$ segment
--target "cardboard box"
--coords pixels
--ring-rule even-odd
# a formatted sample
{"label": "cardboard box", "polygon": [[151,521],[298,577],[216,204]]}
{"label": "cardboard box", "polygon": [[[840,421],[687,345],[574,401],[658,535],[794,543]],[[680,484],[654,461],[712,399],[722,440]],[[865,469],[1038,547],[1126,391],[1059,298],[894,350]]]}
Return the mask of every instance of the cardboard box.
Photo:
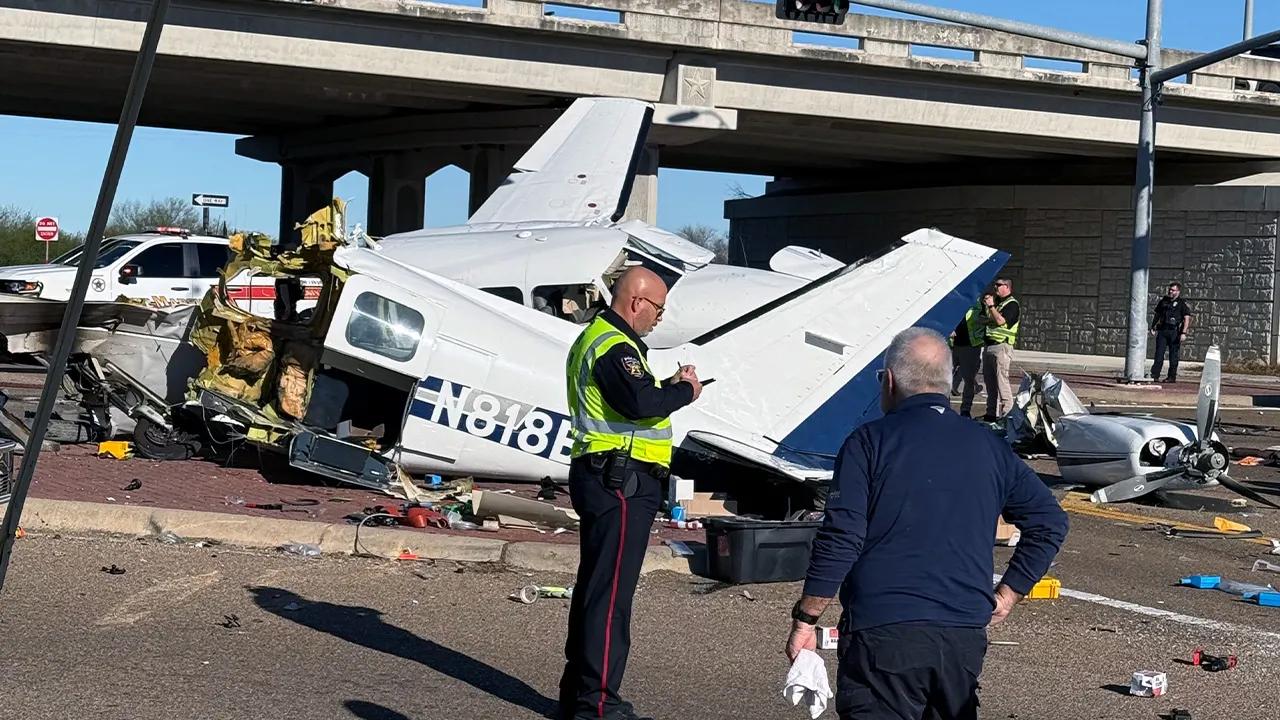
{"label": "cardboard box", "polygon": [[1165,673],[1154,671],[1138,671],[1133,673],[1130,690],[1131,695],[1143,697],[1159,697],[1165,694],[1168,688],[1168,681]]}
{"label": "cardboard box", "polygon": [[1005,522],[1002,517],[998,518],[995,536],[995,545],[1012,547],[1017,545],[1020,538],[1020,531],[1013,525]]}
{"label": "cardboard box", "polygon": [[737,502],[729,497],[727,493],[693,492],[691,499],[679,501],[686,510],[686,518],[691,519],[709,517],[727,517],[737,515]]}
{"label": "cardboard box", "polygon": [[670,505],[674,506],[682,501],[691,500],[694,496],[694,484],[692,479],[681,478],[674,475],[670,477],[669,486],[669,501]]}

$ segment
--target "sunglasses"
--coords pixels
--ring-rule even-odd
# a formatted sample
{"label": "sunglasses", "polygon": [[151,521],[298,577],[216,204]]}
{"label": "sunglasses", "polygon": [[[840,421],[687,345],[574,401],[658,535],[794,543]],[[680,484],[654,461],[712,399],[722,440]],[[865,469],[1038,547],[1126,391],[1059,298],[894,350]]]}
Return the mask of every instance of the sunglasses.
{"label": "sunglasses", "polygon": [[638,298],[647,302],[655,307],[657,311],[657,317],[660,318],[662,317],[665,311],[665,307],[663,304],[659,304],[649,299],[644,297]]}

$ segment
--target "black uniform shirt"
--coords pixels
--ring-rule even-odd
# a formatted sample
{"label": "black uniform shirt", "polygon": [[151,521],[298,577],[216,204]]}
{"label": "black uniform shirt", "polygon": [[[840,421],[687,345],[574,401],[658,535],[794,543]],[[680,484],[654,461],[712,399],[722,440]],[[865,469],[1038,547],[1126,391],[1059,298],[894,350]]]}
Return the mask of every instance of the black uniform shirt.
{"label": "black uniform shirt", "polygon": [[1151,326],[1151,330],[1165,330],[1181,329],[1184,323],[1184,318],[1193,315],[1192,311],[1184,299],[1180,297],[1175,300],[1165,296],[1159,301],[1156,306]]}
{"label": "black uniform shirt", "polygon": [[[693,386],[685,382],[665,383],[660,387],[656,386],[653,375],[646,370],[636,349],[626,343],[617,343],[594,363],[593,375],[608,405],[629,420],[666,417],[693,401]],[[631,327],[612,309],[605,309],[600,316],[613,327],[626,335],[646,357],[648,348]]]}

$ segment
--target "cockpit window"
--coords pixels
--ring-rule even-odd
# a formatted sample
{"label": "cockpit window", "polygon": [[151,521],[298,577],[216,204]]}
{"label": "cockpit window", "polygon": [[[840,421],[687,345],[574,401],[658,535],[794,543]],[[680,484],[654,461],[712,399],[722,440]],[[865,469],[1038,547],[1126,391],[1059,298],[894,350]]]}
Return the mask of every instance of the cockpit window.
{"label": "cockpit window", "polygon": [[354,347],[366,350],[399,362],[407,361],[413,357],[421,339],[425,323],[423,315],[409,307],[370,292],[364,292],[357,297],[346,330],[346,340]]}
{"label": "cockpit window", "polygon": [[523,305],[523,294],[520,288],[511,286],[482,288],[483,291],[504,299]]}
{"label": "cockpit window", "polygon": [[565,285],[548,285],[536,287],[532,292],[532,304],[534,309],[579,324],[589,322],[604,305],[603,299],[598,289],[593,284],[569,284]]}

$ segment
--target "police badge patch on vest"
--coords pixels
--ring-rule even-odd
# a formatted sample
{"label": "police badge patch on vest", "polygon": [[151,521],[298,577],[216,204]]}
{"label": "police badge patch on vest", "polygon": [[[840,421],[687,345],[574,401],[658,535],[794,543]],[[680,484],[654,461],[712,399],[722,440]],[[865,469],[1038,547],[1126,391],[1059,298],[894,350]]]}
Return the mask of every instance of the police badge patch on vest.
{"label": "police badge patch on vest", "polygon": [[642,365],[639,359],[634,357],[622,357],[622,363],[625,369],[632,375],[637,378],[643,378],[645,373]]}

